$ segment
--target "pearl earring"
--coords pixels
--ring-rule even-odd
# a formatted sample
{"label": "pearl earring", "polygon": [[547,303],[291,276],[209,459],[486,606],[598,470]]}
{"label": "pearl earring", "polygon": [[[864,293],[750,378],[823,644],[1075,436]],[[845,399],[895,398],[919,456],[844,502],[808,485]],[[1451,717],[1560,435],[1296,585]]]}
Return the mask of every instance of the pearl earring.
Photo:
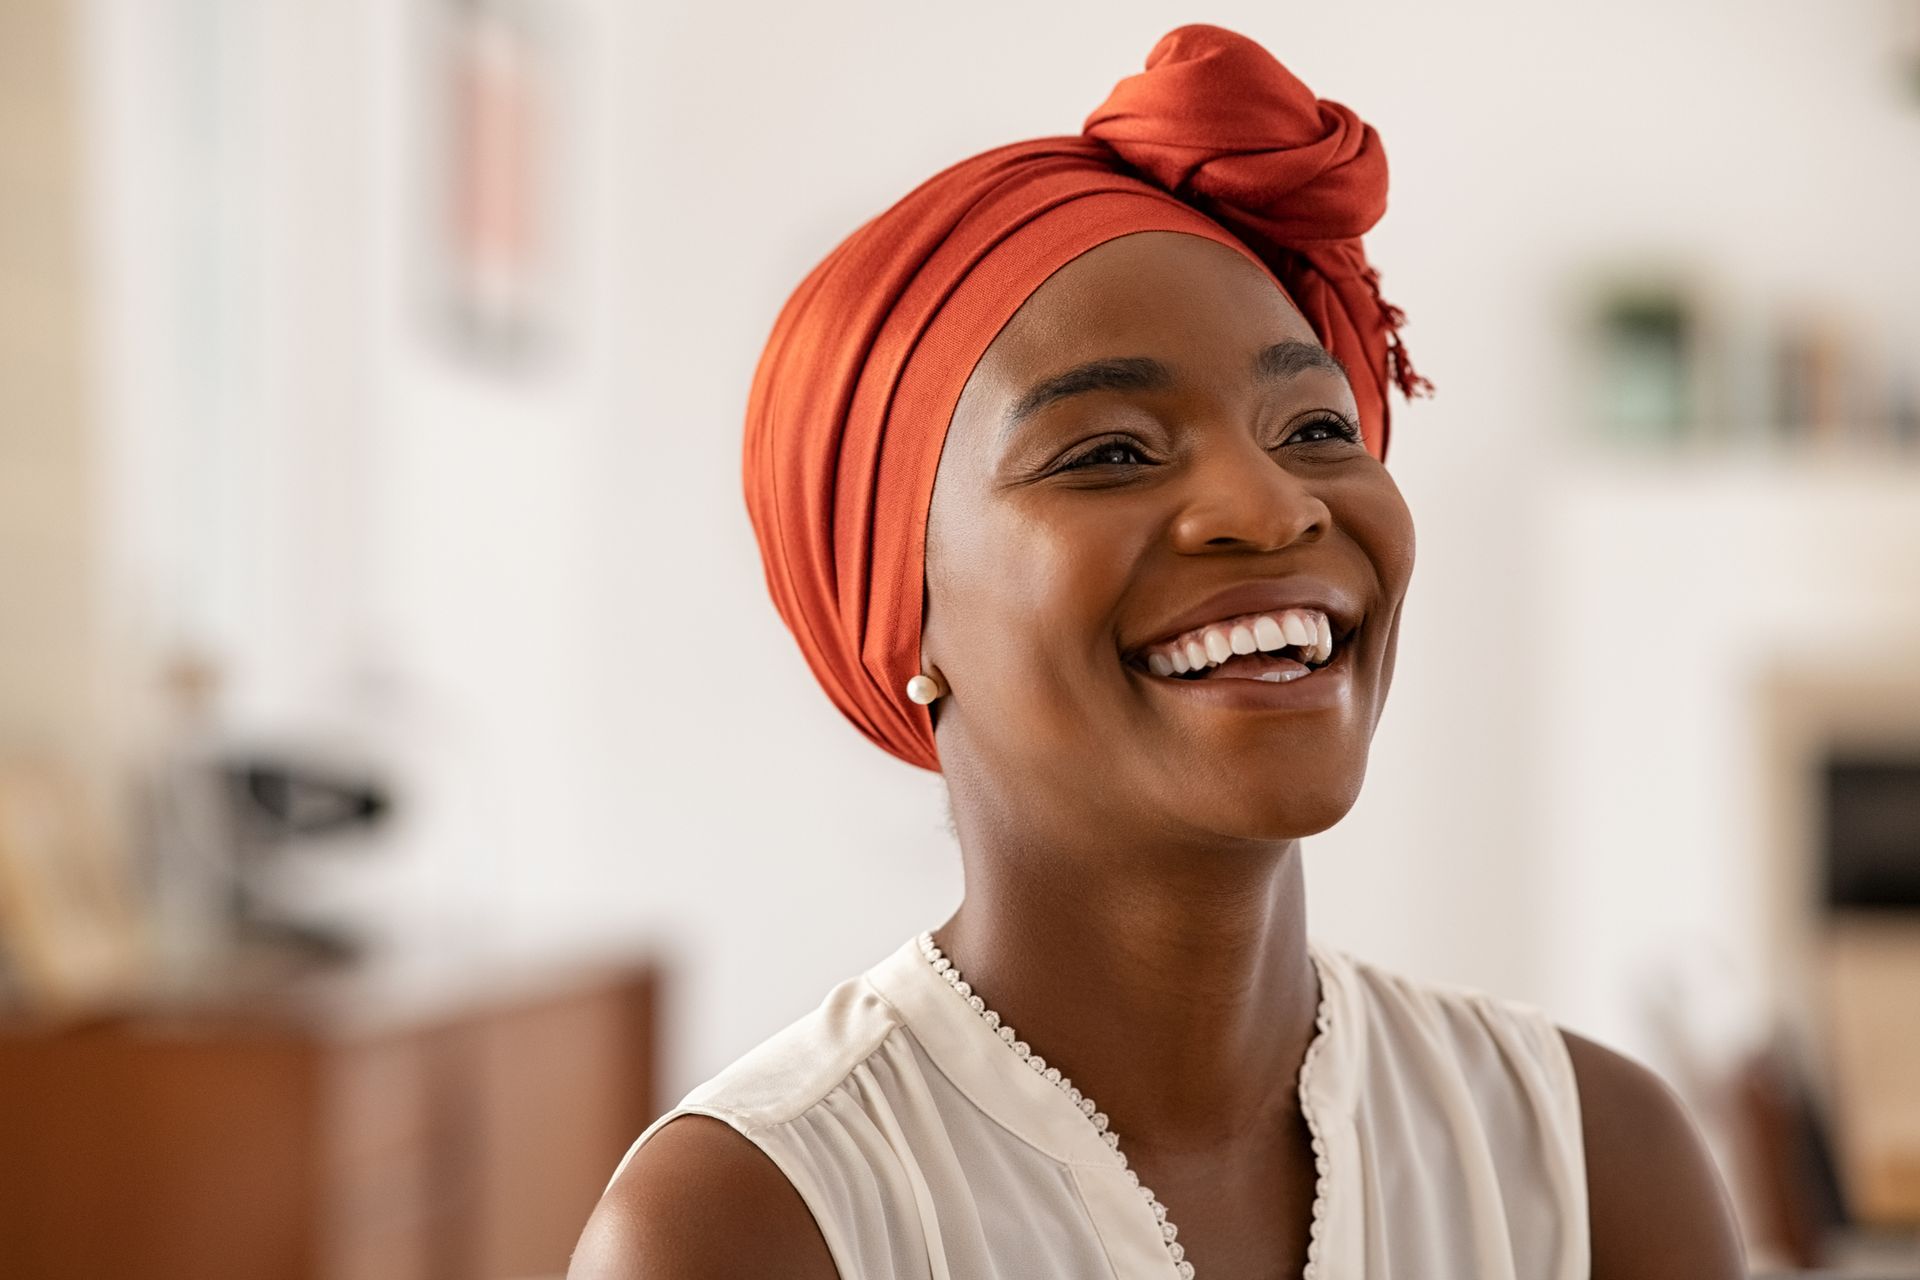
{"label": "pearl earring", "polygon": [[906,695],[914,702],[925,705],[933,702],[943,693],[940,684],[932,678],[924,674],[916,674],[906,683]]}

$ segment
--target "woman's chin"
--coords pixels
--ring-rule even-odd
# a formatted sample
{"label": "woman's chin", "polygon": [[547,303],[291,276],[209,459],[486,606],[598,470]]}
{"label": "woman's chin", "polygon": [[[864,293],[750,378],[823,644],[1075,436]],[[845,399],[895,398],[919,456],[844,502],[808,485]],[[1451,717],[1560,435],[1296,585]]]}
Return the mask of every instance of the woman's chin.
{"label": "woman's chin", "polygon": [[1196,823],[1232,837],[1262,842],[1303,838],[1325,832],[1343,819],[1359,800],[1363,772],[1313,769],[1281,774],[1285,781],[1276,783],[1274,773],[1264,773],[1238,780],[1223,775],[1212,780],[1203,791],[1189,794],[1184,803]]}

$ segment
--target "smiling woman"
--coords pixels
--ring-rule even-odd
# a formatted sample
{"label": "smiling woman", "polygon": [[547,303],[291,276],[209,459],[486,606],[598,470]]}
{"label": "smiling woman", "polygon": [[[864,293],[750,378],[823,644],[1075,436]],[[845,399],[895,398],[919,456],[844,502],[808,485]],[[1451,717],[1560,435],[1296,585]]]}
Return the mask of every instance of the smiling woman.
{"label": "smiling woman", "polygon": [[743,478],[774,599],[835,705],[878,746],[946,778],[967,884],[962,904],[683,1099],[634,1142],[576,1252],[576,1277],[738,1275],[913,1280],[1001,1276],[1512,1280],[1741,1275],[1726,1198],[1688,1118],[1656,1076],[1513,1000],[1396,975],[1308,937],[1300,841],[1339,822],[1356,802],[1390,683],[1415,546],[1412,516],[1386,465],[1389,385],[1420,390],[1358,239],[1385,210],[1386,166],[1377,135],[1342,105],[1316,98],[1255,43],[1213,26],[1172,31],[1075,136],[1013,144],[951,166],[852,235],[803,281],[777,322],[750,396]]}

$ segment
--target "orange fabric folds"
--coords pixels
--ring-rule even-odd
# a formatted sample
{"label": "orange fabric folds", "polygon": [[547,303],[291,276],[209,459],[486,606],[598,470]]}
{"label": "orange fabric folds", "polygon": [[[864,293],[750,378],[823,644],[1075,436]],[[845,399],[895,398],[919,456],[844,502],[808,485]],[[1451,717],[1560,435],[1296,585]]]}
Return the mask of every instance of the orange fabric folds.
{"label": "orange fabric folds", "polygon": [[1351,375],[1369,450],[1385,460],[1389,382],[1410,395],[1422,387],[1397,340],[1400,312],[1383,301],[1359,240],[1385,210],[1387,171],[1378,136],[1345,107],[1318,99],[1257,43],[1217,27],[1190,24],[1157,43],[1143,72],[1121,81],[1076,136],[1047,137],[1000,146],[944,169],[855,231],[806,276],[780,312],[757,369],[747,405],[743,465],[746,501],[775,604],[837,708],[870,739],[912,765],[939,770],[930,709],[906,698],[904,684],[919,671],[925,528],[937,465],[955,403],[979,356],[1022,302],[1057,268],[1107,239],[1144,230],[1176,230],[1206,236],[1243,252],[1282,287]]}

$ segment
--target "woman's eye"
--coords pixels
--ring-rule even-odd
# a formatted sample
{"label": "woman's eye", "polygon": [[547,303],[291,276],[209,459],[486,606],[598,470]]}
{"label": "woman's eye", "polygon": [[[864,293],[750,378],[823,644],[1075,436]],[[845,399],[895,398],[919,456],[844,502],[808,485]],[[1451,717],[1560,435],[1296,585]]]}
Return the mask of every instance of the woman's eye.
{"label": "woman's eye", "polygon": [[1063,470],[1079,469],[1084,466],[1110,463],[1114,465],[1127,465],[1123,459],[1114,458],[1115,454],[1130,454],[1142,461],[1146,460],[1139,447],[1133,441],[1116,439],[1101,442],[1068,460],[1058,469]]}
{"label": "woman's eye", "polygon": [[1307,440],[1307,444],[1322,442],[1327,438],[1342,439],[1352,443],[1362,443],[1361,431],[1356,424],[1342,416],[1330,415],[1314,419],[1301,427],[1287,439],[1291,442],[1315,431],[1324,431],[1331,434],[1319,440]]}

